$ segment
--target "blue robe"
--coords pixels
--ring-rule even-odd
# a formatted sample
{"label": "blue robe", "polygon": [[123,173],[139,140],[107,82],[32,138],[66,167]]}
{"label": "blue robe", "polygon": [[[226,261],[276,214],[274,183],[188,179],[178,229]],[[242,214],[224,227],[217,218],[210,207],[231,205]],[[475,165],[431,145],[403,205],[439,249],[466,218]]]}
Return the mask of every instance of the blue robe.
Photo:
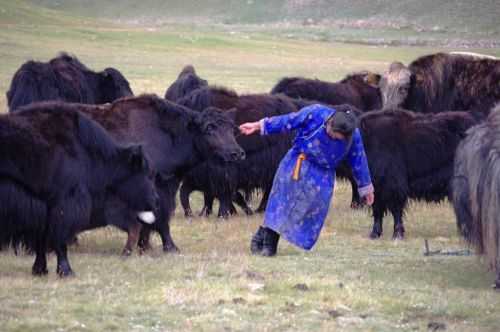
{"label": "blue robe", "polygon": [[[263,119],[261,134],[265,135],[290,131],[295,131],[296,135],[294,141],[293,146],[283,158],[275,175],[271,192],[264,216],[264,226],[270,228],[295,245],[307,250],[311,249],[317,240],[328,212],[333,192],[335,177],[335,169],[339,162],[346,158],[351,166],[361,197],[373,191],[368,165],[360,133],[357,128],[353,133],[350,145],[346,140],[332,138],[326,133],[325,122],[337,111],[321,105],[313,105],[304,108],[298,112]],[[302,152],[306,156],[301,165],[298,180],[292,178],[298,157]]]}

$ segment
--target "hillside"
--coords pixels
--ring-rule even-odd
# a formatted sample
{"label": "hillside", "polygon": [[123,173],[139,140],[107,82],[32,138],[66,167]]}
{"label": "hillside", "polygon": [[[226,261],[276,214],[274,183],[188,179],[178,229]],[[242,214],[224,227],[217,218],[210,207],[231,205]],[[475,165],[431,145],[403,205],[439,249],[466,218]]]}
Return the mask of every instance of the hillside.
{"label": "hillside", "polygon": [[189,22],[195,24],[223,24],[241,28],[248,27],[269,33],[284,34],[290,38],[307,38],[312,39],[370,43],[374,44],[445,45],[455,46],[465,45],[489,47],[500,47],[500,27],[497,22],[500,15],[500,2],[496,0],[467,1],[463,0],[404,0],[400,1],[384,0],[276,0],[272,1],[244,0],[214,0],[198,1],[192,0],[178,1],[145,0],[140,2],[129,0],[116,1],[108,0],[65,1],[47,0],[32,0],[32,2],[49,8],[57,9],[84,16],[98,17],[138,24],[155,25],[175,21]]}

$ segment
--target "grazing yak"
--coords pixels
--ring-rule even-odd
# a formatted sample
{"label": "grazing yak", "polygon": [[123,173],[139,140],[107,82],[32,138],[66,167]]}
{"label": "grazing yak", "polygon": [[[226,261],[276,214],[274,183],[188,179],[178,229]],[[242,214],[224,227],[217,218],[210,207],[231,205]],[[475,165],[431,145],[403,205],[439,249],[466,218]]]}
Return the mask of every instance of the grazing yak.
{"label": "grazing yak", "polygon": [[452,186],[452,199],[458,228],[463,237],[470,243],[477,248],[478,252],[485,255],[490,266],[496,273],[495,288],[500,289],[500,185],[500,105],[495,110],[491,112],[486,121],[470,129],[465,139],[459,144],[456,153]]}
{"label": "grazing yak", "polygon": [[[207,158],[220,158],[223,162],[236,161],[244,158],[244,152],[237,144],[234,137],[235,127],[233,122],[222,112],[214,108],[208,108],[201,112],[196,112],[153,95],[142,95],[138,97],[123,98],[110,104],[101,105],[71,104],[56,102],[33,103],[25,108],[43,110],[52,108],[62,103],[65,108],[77,110],[85,114],[98,123],[118,142],[125,144],[141,143],[145,154],[156,174],[155,183],[160,200],[157,222],[150,226],[140,228],[127,221],[122,225],[122,221],[129,212],[120,210],[121,203],[115,200],[110,203],[113,208],[103,206],[103,210],[95,213],[96,222],[91,228],[112,224],[128,232],[129,238],[122,253],[129,254],[140,235],[140,246],[145,249],[149,247],[148,234],[151,229],[159,232],[163,245],[163,251],[179,251],[170,235],[169,218],[175,207],[175,197],[180,181],[186,172]],[[136,234],[141,229],[141,235]]]}
{"label": "grazing yak", "polygon": [[19,68],[14,75],[7,96],[9,112],[32,102],[54,100],[92,104],[101,104],[111,102],[119,98],[133,95],[129,83],[117,69],[107,68],[100,72],[95,72],[89,69],[75,57],[62,52],[58,57],[52,59],[48,62],[28,61]]}
{"label": "grazing yak", "polygon": [[334,83],[323,81],[316,79],[309,79],[298,77],[285,77],[278,82],[271,91],[271,94],[283,93],[291,98],[312,100],[331,105],[349,104],[363,111],[375,110],[382,108],[382,101],[379,89],[377,85],[380,79],[380,75],[369,72],[360,72],[346,76],[343,80]]}
{"label": "grazing yak", "polygon": [[409,199],[423,200],[430,202],[437,202],[449,196],[449,184],[453,171],[453,161],[456,148],[468,128],[475,124],[474,116],[466,112],[445,112],[434,114],[424,114],[401,110],[385,110],[365,113],[360,117],[359,127],[361,131],[375,191],[375,200],[372,207],[374,222],[370,237],[374,239],[382,235],[382,226],[383,218],[388,210],[394,218],[394,227],[393,238],[400,239],[404,237],[403,213]]}
{"label": "grazing yak", "polygon": [[22,243],[37,254],[32,270],[34,275],[42,275],[47,273],[46,252],[53,249],[57,255],[57,273],[63,277],[73,273],[67,257],[67,243],[78,232],[88,227],[92,221],[91,215],[98,198],[106,199],[110,194],[124,203],[138,217],[147,222],[154,222],[154,212],[158,203],[158,198],[150,175],[151,171],[140,146],[123,147],[116,144],[101,126],[77,111],[55,104],[51,109],[39,110],[35,108],[0,116],[0,198],[1,202],[0,209],[0,246]]}
{"label": "grazing yak", "polygon": [[[275,172],[281,159],[291,146],[291,135],[284,134],[269,136],[262,136],[258,134],[247,136],[239,136],[236,141],[245,150],[246,159],[237,164],[225,165],[223,170],[217,165],[201,165],[199,170],[193,170],[183,181],[181,189],[181,197],[186,214],[190,216],[190,210],[188,206],[188,195],[194,190],[200,190],[205,192],[207,198],[215,195],[221,202],[219,216],[224,217],[229,215],[234,209],[231,202],[234,198],[241,204],[241,196],[237,194],[238,188],[248,193],[260,189],[265,193],[257,211],[263,211],[265,208]],[[260,120],[265,117],[283,114],[296,111],[298,107],[286,96],[262,94],[239,95],[234,91],[220,87],[205,87],[193,91],[185,97],[180,99],[178,103],[199,111],[211,106],[226,110],[227,114],[232,117],[237,125],[247,122]],[[206,167],[215,170],[215,174],[206,174]],[[244,208],[248,214],[250,209]]]}
{"label": "grazing yak", "polygon": [[437,53],[420,57],[407,66],[399,62],[392,63],[379,82],[384,108],[392,108],[399,107],[417,112],[436,113],[445,110],[467,110],[475,113],[478,118],[484,117],[496,103],[500,102],[500,60],[489,57],[482,58],[475,55]]}
{"label": "grazing yak", "polygon": [[193,66],[191,65],[186,65],[182,70],[178,76],[176,80],[167,90],[164,97],[165,99],[176,102],[176,101],[185,96],[192,91],[209,85],[206,80],[202,79],[197,75]]}

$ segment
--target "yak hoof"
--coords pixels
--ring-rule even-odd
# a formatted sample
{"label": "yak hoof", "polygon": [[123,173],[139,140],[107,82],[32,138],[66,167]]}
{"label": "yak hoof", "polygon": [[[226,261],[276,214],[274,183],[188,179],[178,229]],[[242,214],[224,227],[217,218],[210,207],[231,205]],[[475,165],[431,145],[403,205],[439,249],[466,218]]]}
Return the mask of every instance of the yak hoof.
{"label": "yak hoof", "polygon": [[500,278],[496,280],[494,286],[493,284],[493,289],[499,292],[500,292]]}
{"label": "yak hoof", "polygon": [[32,270],[32,274],[35,276],[40,276],[47,275],[48,273],[48,271],[46,267],[38,266],[33,266]]}
{"label": "yak hoof", "polygon": [[64,267],[58,266],[57,270],[57,274],[62,278],[74,276],[74,273],[71,268],[67,267]]}
{"label": "yak hoof", "polygon": [[121,254],[122,257],[127,257],[131,256],[132,252],[132,250],[127,248],[124,248]]}
{"label": "yak hoof", "polygon": [[404,240],[404,233],[399,232],[395,232],[393,235],[392,239],[395,240]]}
{"label": "yak hoof", "polygon": [[380,238],[382,234],[381,233],[376,231],[372,231],[369,236],[370,239],[378,239]]}
{"label": "yak hoof", "polygon": [[180,253],[180,251],[176,245],[168,245],[163,247],[163,251],[166,253]]}
{"label": "yak hoof", "polygon": [[211,215],[212,211],[206,208],[204,208],[200,211],[199,216],[200,217],[209,217]]}
{"label": "yak hoof", "polygon": [[398,229],[394,231],[393,236],[393,240],[404,240],[404,229]]}
{"label": "yak hoof", "polygon": [[188,209],[190,210],[185,210],[185,211],[184,213],[186,218],[192,218],[194,216],[192,212],[192,210]]}
{"label": "yak hoof", "polygon": [[249,216],[253,215],[253,211],[250,209],[245,209],[244,212],[245,212],[247,216]]}

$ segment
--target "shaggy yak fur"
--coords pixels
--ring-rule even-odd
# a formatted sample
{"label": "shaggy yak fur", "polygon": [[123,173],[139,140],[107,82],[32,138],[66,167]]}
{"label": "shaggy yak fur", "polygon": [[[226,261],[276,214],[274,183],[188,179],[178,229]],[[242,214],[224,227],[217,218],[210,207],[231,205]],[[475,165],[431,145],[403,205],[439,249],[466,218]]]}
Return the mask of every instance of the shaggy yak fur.
{"label": "shaggy yak fur", "polygon": [[315,79],[309,79],[298,77],[286,77],[280,80],[271,92],[273,94],[282,93],[292,98],[312,100],[331,105],[349,104],[363,111],[375,110],[382,108],[382,101],[379,89],[377,84],[380,79],[380,75],[369,72],[362,72],[349,75],[339,82],[332,83]]}
{"label": "shaggy yak fur", "polygon": [[398,62],[391,64],[389,69],[383,76],[379,83],[383,100],[384,108],[394,108],[399,107],[417,112],[436,113],[445,110],[465,110],[473,112],[479,118],[484,118],[495,104],[500,101],[500,60],[469,55],[438,53],[421,57],[412,62],[408,67]]}
{"label": "shaggy yak fur", "polygon": [[436,202],[446,198],[449,194],[449,184],[453,171],[453,162],[456,148],[468,128],[475,124],[473,116],[466,112],[444,112],[436,114],[423,114],[400,110],[386,110],[365,113],[360,118],[360,127],[375,191],[375,200],[373,206],[374,223],[370,238],[379,238],[382,234],[382,224],[384,215],[390,211],[394,219],[394,227],[393,238],[403,238],[405,232],[403,222],[403,213],[409,199],[413,199]]}
{"label": "shaggy yak fur", "polygon": [[[179,251],[170,235],[169,219],[175,208],[175,195],[180,181],[186,172],[207,158],[219,158],[222,162],[237,161],[244,158],[244,152],[235,141],[234,134],[235,128],[233,122],[223,112],[210,107],[201,112],[196,112],[153,95],[143,95],[138,97],[123,98],[111,104],[99,105],[71,104],[70,106],[87,115],[104,127],[115,140],[124,144],[131,144],[140,142],[153,170],[156,172],[155,183],[160,200],[157,222],[150,226],[145,224],[138,236],[138,227],[130,228],[131,222],[122,223],[123,214],[129,215],[128,211],[119,210],[120,202],[113,201],[111,207],[97,218],[96,226],[111,224],[128,231],[129,237],[123,253],[129,255],[139,236],[140,248],[147,249],[149,246],[149,231],[153,229],[159,233],[162,240],[164,251]],[[51,103],[41,103],[32,107],[41,108],[51,107]]]}
{"label": "shaggy yak fur", "polygon": [[191,92],[202,87],[208,86],[207,81],[198,77],[193,66],[191,65],[186,65],[182,70],[178,76],[177,80],[168,88],[165,94],[165,99],[176,102],[176,101],[185,96]]}
{"label": "shaggy yak fur", "polygon": [[32,102],[54,100],[92,104],[99,104],[111,102],[121,97],[133,95],[128,82],[118,70],[113,68],[107,68],[100,72],[95,72],[89,69],[75,57],[62,52],[58,57],[54,58],[47,62],[28,61],[19,68],[14,75],[7,96],[9,111]]}
{"label": "shaggy yak fur", "polygon": [[[242,162],[231,164],[227,164],[222,167],[215,161],[211,160],[206,164],[194,169],[184,178],[180,193],[181,201],[185,210],[186,215],[191,215],[188,197],[193,190],[200,190],[204,192],[208,202],[202,212],[209,213],[211,197],[216,196],[220,202],[219,216],[225,217],[235,211],[232,200],[243,207],[247,213],[252,213],[241,196],[237,191],[239,189],[249,193],[259,189],[265,193],[257,211],[263,211],[267,203],[267,198],[271,189],[275,172],[282,158],[291,146],[291,135],[286,134],[263,136],[257,133],[249,136],[237,136],[237,142],[245,151],[247,158]],[[181,104],[199,111],[211,106],[223,109],[232,117],[237,125],[247,122],[259,120],[263,118],[296,111],[297,107],[285,96],[276,96],[265,94],[237,95],[234,91],[219,87],[205,87],[194,91],[178,101]]]}
{"label": "shaggy yak fur", "polygon": [[140,211],[155,211],[158,199],[151,176],[151,171],[140,146],[121,147],[117,145],[101,126],[75,110],[62,104],[54,104],[39,110],[35,108],[0,116],[0,199],[2,203],[0,207],[0,247],[21,243],[37,254],[32,270],[34,275],[42,275],[47,273],[46,252],[53,249],[57,255],[57,273],[61,276],[67,276],[73,273],[67,257],[67,243],[77,233],[89,227],[92,222],[92,214],[104,200],[111,195],[119,200],[134,212],[134,218],[141,217]]}
{"label": "shaggy yak fur", "polygon": [[500,221],[499,217],[500,205],[500,105],[489,116],[486,121],[470,129],[466,137],[457,147],[452,185],[452,199],[458,227],[463,237],[470,243],[477,248],[478,252],[485,255],[490,266],[496,273],[495,289],[500,289]]}

